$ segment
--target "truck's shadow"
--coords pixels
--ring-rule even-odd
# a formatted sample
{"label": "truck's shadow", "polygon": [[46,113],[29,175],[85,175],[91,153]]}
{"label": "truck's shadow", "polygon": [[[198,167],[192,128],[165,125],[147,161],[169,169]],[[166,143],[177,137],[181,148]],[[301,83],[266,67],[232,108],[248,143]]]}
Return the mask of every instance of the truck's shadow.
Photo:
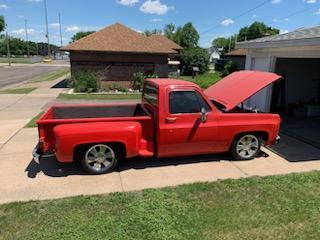
{"label": "truck's shadow", "polygon": [[[160,167],[167,166],[175,166],[179,165],[196,163],[207,162],[218,162],[222,160],[233,160],[229,155],[225,154],[217,154],[213,155],[206,155],[185,157],[167,158],[158,159],[156,158],[137,158],[125,160],[120,162],[118,169],[115,171],[119,172],[124,171],[130,169],[140,169]],[[30,178],[36,178],[39,172],[41,172],[47,176],[54,177],[65,177],[71,175],[89,175],[82,170],[80,165],[78,162],[70,163],[60,163],[53,157],[44,159],[38,164],[32,160],[29,164],[26,169],[27,175]],[[268,154],[261,152],[260,157],[268,157]]]}

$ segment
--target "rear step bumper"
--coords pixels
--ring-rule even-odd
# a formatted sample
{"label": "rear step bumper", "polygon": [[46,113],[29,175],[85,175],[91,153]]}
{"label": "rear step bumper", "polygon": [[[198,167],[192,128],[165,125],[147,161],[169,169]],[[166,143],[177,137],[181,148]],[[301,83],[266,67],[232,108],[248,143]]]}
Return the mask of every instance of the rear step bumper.
{"label": "rear step bumper", "polygon": [[46,158],[48,157],[52,157],[56,155],[52,153],[43,153],[41,150],[39,142],[34,149],[33,152],[33,158],[34,162],[37,162],[35,163],[40,164],[40,161],[42,157]]}

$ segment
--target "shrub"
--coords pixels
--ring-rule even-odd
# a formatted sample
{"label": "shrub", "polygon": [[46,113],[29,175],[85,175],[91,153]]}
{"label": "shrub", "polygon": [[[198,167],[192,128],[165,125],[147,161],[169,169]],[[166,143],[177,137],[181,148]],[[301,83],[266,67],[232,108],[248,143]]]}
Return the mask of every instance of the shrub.
{"label": "shrub", "polygon": [[224,67],[224,70],[222,72],[222,76],[224,77],[236,71],[237,71],[237,64],[233,63],[235,62],[229,61],[228,61]]}
{"label": "shrub", "polygon": [[114,83],[115,84],[110,84],[108,87],[108,89],[112,91],[116,90],[122,92],[128,92],[128,89],[124,86],[123,85]]}
{"label": "shrub", "polygon": [[143,87],[145,76],[142,72],[136,72],[138,73],[134,73],[133,76],[133,89],[138,90],[140,90],[141,91]]}
{"label": "shrub", "polygon": [[133,89],[137,90],[142,91],[144,84],[144,80],[147,78],[155,78],[159,77],[155,74],[144,75],[142,72],[138,72],[133,74]]}
{"label": "shrub", "polygon": [[94,72],[90,71],[86,71],[82,70],[84,71],[80,71],[74,74],[73,79],[74,88],[75,92],[86,92],[90,93],[93,92],[97,92],[99,87],[98,84],[97,76]]}
{"label": "shrub", "polygon": [[198,67],[200,72],[200,73],[204,73],[208,71],[209,67],[209,56],[208,52],[204,49],[199,47],[193,47],[195,48],[186,49],[182,51],[181,66],[182,64],[182,74],[185,75],[192,75],[192,68],[194,67]]}

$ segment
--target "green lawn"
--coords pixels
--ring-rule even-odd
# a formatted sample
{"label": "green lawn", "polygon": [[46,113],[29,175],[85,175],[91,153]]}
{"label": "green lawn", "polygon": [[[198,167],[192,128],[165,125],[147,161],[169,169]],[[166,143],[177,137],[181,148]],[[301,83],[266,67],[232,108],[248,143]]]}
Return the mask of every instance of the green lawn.
{"label": "green lawn", "polygon": [[37,82],[48,81],[52,81],[69,73],[70,71],[70,69],[68,68],[63,68],[56,71],[44,74],[37,77],[29,81],[30,82]]}
{"label": "green lawn", "polygon": [[41,112],[38,114],[33,118],[26,124],[25,128],[33,128],[37,127],[36,121],[39,119],[44,112]]}
{"label": "green lawn", "polygon": [[132,93],[122,94],[89,94],[85,93],[81,94],[69,94],[61,93],[60,95],[59,93],[58,99],[73,100],[77,99],[92,100],[118,100],[125,99],[123,100],[132,99],[139,99],[141,98],[141,94]]}
{"label": "green lawn", "polygon": [[14,88],[10,89],[0,90],[0,94],[27,94],[35,90],[37,88],[31,87],[27,88]]}
{"label": "green lawn", "polygon": [[[93,196],[84,196],[48,201],[40,201],[0,205],[0,239],[115,239],[119,240],[130,239],[148,239],[152,240],[163,239],[236,239],[319,239],[320,233],[320,171],[311,173],[293,174],[285,176],[259,177],[236,180],[229,180],[207,183],[185,185],[176,187],[125,193]],[[102,182],[96,184],[108,184]]]}
{"label": "green lawn", "polygon": [[205,89],[217,82],[222,78],[220,72],[216,72],[212,73],[207,73],[196,76],[194,80],[191,76],[180,76],[179,79],[185,80],[197,83],[201,88]]}
{"label": "green lawn", "polygon": [[[22,58],[12,58],[10,59],[11,63],[27,64],[33,64],[39,62],[32,58],[26,58],[20,57]],[[8,59],[3,57],[0,58],[0,63],[8,63]]]}

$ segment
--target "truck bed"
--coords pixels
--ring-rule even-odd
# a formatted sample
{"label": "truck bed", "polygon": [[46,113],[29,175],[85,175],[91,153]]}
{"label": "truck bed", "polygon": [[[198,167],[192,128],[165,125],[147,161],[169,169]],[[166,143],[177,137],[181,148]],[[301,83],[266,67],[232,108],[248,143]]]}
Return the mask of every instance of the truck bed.
{"label": "truck bed", "polygon": [[69,106],[52,106],[52,119],[68,119],[91,118],[101,118],[124,117],[148,116],[148,115],[144,108],[139,103],[134,105],[118,105],[120,106],[114,105],[99,105]]}
{"label": "truck bed", "polygon": [[107,122],[122,122],[126,121],[131,122],[138,122],[142,125],[144,130],[142,134],[144,139],[149,140],[153,139],[153,118],[144,108],[141,104],[94,104],[90,105],[56,105],[49,108],[40,118],[37,122],[39,131],[39,138],[45,142],[46,150],[53,150],[55,143],[55,137],[53,131],[55,126],[63,124],[82,123]]}

